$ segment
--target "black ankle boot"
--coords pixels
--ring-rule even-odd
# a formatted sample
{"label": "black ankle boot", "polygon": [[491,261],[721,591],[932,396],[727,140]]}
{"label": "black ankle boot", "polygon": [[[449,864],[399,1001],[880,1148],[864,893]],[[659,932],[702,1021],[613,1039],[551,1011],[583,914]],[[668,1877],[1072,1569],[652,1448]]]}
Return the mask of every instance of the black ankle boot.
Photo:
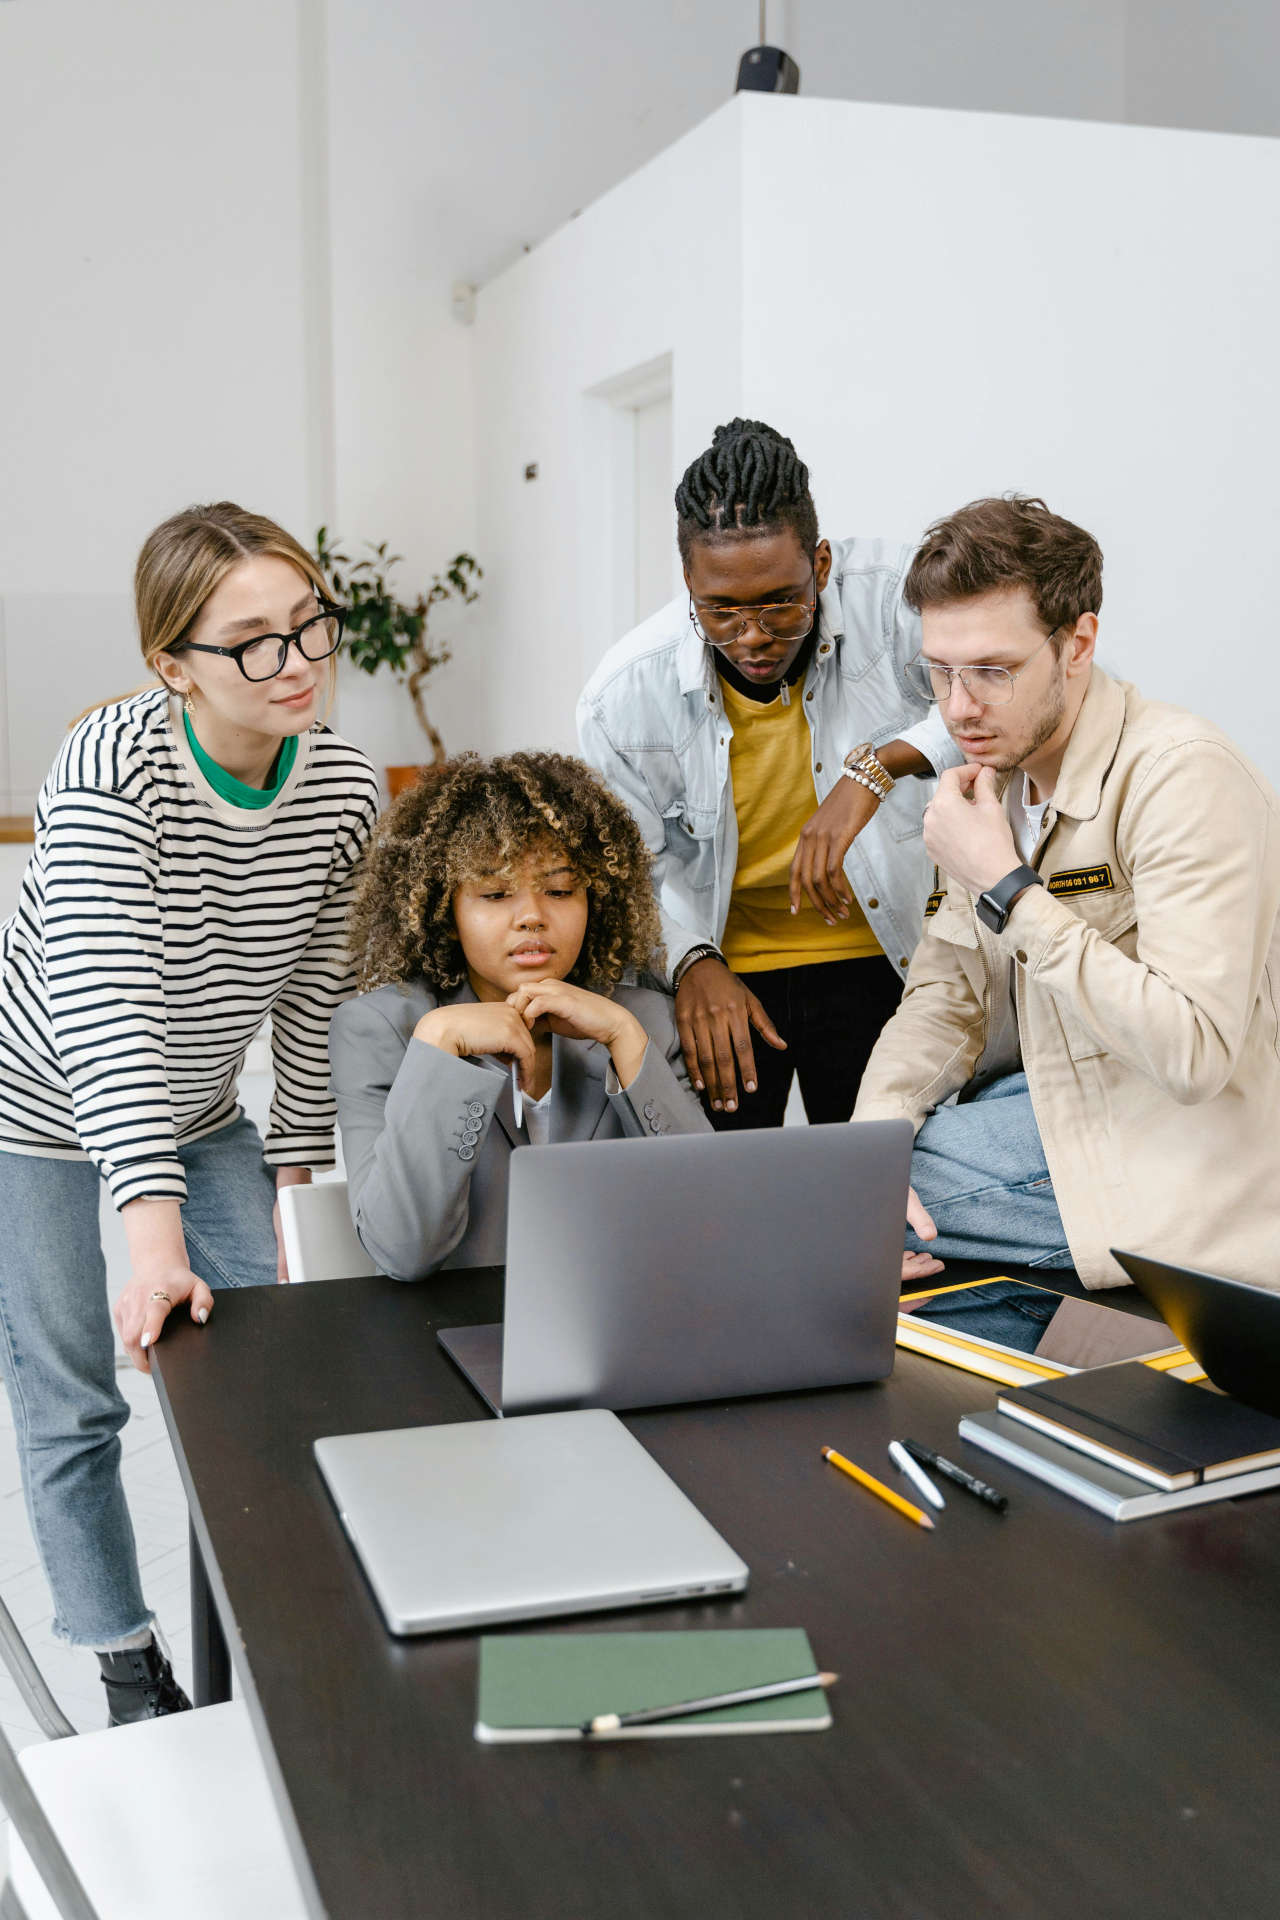
{"label": "black ankle boot", "polygon": [[189,1710],[192,1704],[175,1680],[168,1660],[153,1639],[146,1647],[98,1655],[109,1707],[109,1726],[116,1726]]}

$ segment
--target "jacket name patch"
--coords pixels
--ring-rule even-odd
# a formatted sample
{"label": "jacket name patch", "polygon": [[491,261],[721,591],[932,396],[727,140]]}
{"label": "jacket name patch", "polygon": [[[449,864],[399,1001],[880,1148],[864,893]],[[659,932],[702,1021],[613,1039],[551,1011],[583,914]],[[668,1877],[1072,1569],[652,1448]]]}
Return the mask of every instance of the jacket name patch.
{"label": "jacket name patch", "polygon": [[1107,862],[1093,866],[1057,872],[1047,879],[1047,891],[1052,895],[1074,895],[1115,889],[1111,867]]}

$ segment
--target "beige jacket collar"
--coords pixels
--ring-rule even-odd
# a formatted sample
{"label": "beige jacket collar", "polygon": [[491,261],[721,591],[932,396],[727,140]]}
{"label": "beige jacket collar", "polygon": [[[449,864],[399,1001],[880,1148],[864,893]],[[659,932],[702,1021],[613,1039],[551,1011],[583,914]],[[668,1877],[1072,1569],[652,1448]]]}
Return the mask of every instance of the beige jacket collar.
{"label": "beige jacket collar", "polygon": [[1103,784],[1114,761],[1125,723],[1126,707],[1123,687],[1095,665],[1082,705],[1067,745],[1051,803],[1054,814],[1082,821],[1096,818],[1101,806]]}

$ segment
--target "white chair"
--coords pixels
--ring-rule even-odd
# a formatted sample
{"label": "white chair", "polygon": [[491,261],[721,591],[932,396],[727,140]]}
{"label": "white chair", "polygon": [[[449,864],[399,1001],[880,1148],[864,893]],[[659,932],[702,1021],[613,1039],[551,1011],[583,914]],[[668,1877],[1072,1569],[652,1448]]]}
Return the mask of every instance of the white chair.
{"label": "white chair", "polygon": [[305,1920],[306,1909],[246,1710],[236,1702],[78,1736],[57,1708],[6,1610],[0,1602],[0,1652],[37,1718],[54,1737],[17,1757],[0,1731],[0,1796],[10,1816],[10,1874],[0,1899],[3,1920],[196,1920]]}
{"label": "white chair", "polygon": [[362,1247],[351,1222],[346,1182],[325,1181],[316,1183],[286,1186],[279,1195],[282,1230],[290,1277],[293,1282],[346,1278],[375,1274],[378,1270]]}

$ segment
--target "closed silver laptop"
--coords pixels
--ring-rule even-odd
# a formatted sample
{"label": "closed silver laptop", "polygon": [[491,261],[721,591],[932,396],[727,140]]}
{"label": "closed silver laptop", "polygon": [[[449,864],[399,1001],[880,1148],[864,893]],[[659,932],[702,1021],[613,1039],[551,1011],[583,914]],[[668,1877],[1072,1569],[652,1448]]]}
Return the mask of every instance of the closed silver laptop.
{"label": "closed silver laptop", "polygon": [[388,1625],[396,1634],[412,1634],[740,1592],[747,1585],[748,1568],[612,1412],[586,1411],[493,1422],[486,1420],[323,1438],[313,1443],[317,1462]]}
{"label": "closed silver laptop", "polygon": [[508,1414],[577,1407],[625,1408],[872,1381],[892,1371],[913,1130],[906,1120],[523,1147],[511,1160],[503,1326],[444,1329],[438,1339],[495,1411]]}

